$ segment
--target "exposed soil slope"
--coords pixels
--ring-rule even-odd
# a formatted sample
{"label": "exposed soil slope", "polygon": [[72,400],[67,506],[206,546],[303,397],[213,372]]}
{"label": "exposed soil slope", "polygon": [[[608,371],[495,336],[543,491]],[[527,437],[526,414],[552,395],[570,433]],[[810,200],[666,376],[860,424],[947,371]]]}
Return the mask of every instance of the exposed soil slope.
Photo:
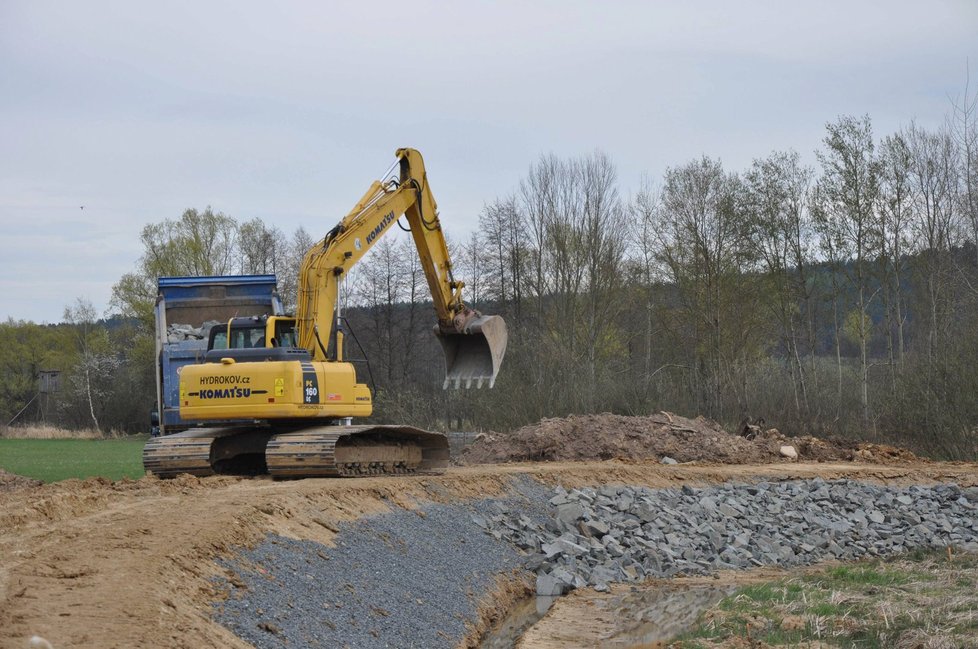
{"label": "exposed soil slope", "polygon": [[779,453],[783,445],[793,445],[800,461],[832,462],[837,461],[856,461],[878,463],[918,462],[912,452],[882,445],[827,441],[811,437],[784,438],[776,429],[760,431],[751,439],[725,431],[718,423],[703,417],[691,419],[664,412],[652,416],[638,417],[604,414],[545,419],[509,433],[495,433],[480,437],[461,454],[460,462],[464,464],[490,464],[512,462],[580,461],[618,459],[625,460],[658,460],[667,456],[681,462],[700,462],[730,464],[758,464],[789,461]]}
{"label": "exposed soil slope", "polygon": [[806,477],[849,477],[906,484],[945,481],[972,486],[978,479],[978,464],[910,464],[890,467],[859,464],[780,464],[725,466],[662,466],[657,463],[612,462],[520,464],[453,468],[445,476],[306,480],[290,482],[227,478],[122,481],[113,483],[103,480],[70,481],[0,493],[0,646],[21,649],[33,633],[46,637],[58,649],[73,647],[244,647],[249,646],[211,619],[211,603],[222,596],[212,578],[225,574],[214,560],[240,545],[251,546],[272,533],[331,544],[338,522],[399,506],[411,508],[418,502],[450,502],[505,493],[511,476],[525,474],[549,484],[572,486],[618,483],[659,487],[717,482]]}
{"label": "exposed soil slope", "polygon": [[41,486],[42,482],[28,477],[22,476],[0,469],[0,492],[13,491],[19,489]]}

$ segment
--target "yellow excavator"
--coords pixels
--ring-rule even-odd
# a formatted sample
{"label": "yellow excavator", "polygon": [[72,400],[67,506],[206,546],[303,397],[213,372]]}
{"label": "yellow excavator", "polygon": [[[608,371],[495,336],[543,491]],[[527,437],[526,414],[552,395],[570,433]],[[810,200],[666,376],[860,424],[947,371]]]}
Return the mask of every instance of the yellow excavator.
{"label": "yellow excavator", "polygon": [[147,471],[164,478],[184,473],[202,476],[217,473],[269,473],[275,477],[325,477],[442,471],[450,461],[447,436],[402,425],[353,425],[352,419],[372,414],[372,398],[368,386],[358,382],[354,365],[344,360],[344,337],[339,287],[347,273],[403,215],[406,219],[430,289],[438,321],[433,329],[445,353],[446,371],[444,387],[492,387],[505,354],[508,332],[501,316],[484,315],[466,306],[462,299],[463,282],[456,279],[421,154],[410,148],[396,150],[398,173],[374,182],[353,209],[306,254],[301,266],[296,317],[267,314],[236,318],[212,329],[204,362],[182,366],[179,375],[179,417],[197,426],[175,434],[156,437],[146,444],[142,458]]}

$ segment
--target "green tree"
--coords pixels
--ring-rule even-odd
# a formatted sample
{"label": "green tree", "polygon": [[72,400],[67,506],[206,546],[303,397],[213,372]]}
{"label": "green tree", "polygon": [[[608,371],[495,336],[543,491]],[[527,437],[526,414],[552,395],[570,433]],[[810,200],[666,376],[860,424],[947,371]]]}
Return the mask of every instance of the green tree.
{"label": "green tree", "polygon": [[9,319],[0,324],[0,425],[5,425],[16,417],[18,423],[34,417],[39,411],[33,409],[39,389],[39,378],[41,370],[65,370],[75,363],[76,353],[66,335],[66,328]]}
{"label": "green tree", "polygon": [[201,276],[229,274],[235,267],[239,225],[230,217],[208,207],[204,210],[188,209],[178,218],[144,226],[140,236],[143,250],[135,271],[125,274],[113,287],[112,306],[125,316],[139,318],[148,325],[152,323],[152,312],[157,290],[156,279],[162,276]]}

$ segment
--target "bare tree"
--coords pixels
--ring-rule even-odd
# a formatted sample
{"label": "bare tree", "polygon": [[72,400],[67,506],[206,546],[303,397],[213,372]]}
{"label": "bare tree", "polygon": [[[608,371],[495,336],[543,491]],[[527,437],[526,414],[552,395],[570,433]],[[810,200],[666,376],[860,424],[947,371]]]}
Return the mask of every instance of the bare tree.
{"label": "bare tree", "polygon": [[492,226],[487,249],[492,251],[500,276],[512,276],[510,293],[518,303],[526,287],[536,301],[534,324],[525,333],[547,349],[548,367],[532,367],[534,383],[561,377],[563,388],[561,399],[566,407],[585,410],[594,407],[599,397],[595,388],[597,374],[612,367],[611,357],[618,357],[624,347],[617,315],[623,311],[622,289],[629,227],[629,222],[617,188],[617,172],[611,160],[599,151],[577,159],[563,160],[550,156],[541,158],[522,182],[516,202],[498,202],[483,212],[483,220]]}
{"label": "bare tree", "polygon": [[808,193],[813,173],[810,169],[801,165],[798,152],[774,152],[764,160],[755,160],[750,171],[746,175],[746,208],[749,214],[751,235],[748,240],[754,248],[767,278],[773,286],[773,298],[767,302],[780,328],[791,377],[795,412],[799,416],[810,411],[806,372],[799,349],[799,340],[805,328],[801,306],[810,301],[810,289],[806,275],[811,256],[812,223],[808,207]]}
{"label": "bare tree", "polygon": [[485,297],[486,290],[485,285],[486,269],[488,258],[484,236],[478,231],[474,231],[470,236],[461,246],[462,255],[457,265],[461,276],[465,278],[466,300],[471,305],[478,305]]}
{"label": "bare tree", "polygon": [[662,255],[659,248],[660,238],[658,233],[659,213],[661,207],[661,192],[648,177],[644,177],[638,192],[632,201],[630,207],[634,231],[636,232],[634,253],[638,268],[639,284],[643,293],[643,313],[644,329],[643,344],[644,348],[643,367],[644,392],[649,392],[654,374],[653,365],[653,339],[657,329],[655,316],[656,308],[655,286],[662,276],[659,261]]}
{"label": "bare tree", "polygon": [[106,329],[97,326],[98,317],[90,301],[78,297],[73,305],[66,307],[63,314],[64,322],[72,327],[74,334],[74,340],[79,359],[70,378],[75,396],[84,402],[93,427],[98,432],[102,432],[97,411],[102,407],[112,375],[118,365],[118,359],[109,349]]}
{"label": "bare tree", "polygon": [[544,318],[544,296],[548,293],[545,256],[548,252],[551,226],[554,221],[558,210],[559,196],[558,183],[563,172],[562,165],[554,155],[541,157],[536,164],[532,165],[526,178],[520,182],[519,197],[522,210],[526,216],[527,232],[530,243],[530,258],[531,268],[528,283],[536,298],[536,319],[541,322]]}
{"label": "bare tree", "polygon": [[[669,168],[666,173],[658,228],[661,259],[670,280],[677,289],[682,305],[682,317],[677,323],[682,329],[678,334],[687,339],[697,377],[697,390],[702,396],[702,406],[714,417],[722,418],[724,413],[724,382],[743,402],[744,392],[733,378],[733,371],[742,359],[753,329],[753,302],[741,272],[752,266],[752,252],[746,242],[745,221],[736,209],[741,183],[736,176],[725,173],[720,162],[705,157],[678,168]],[[727,322],[735,312],[740,320]]]}
{"label": "bare tree", "polygon": [[401,326],[404,333],[402,348],[402,359],[401,373],[402,379],[407,379],[416,358],[423,355],[417,352],[423,342],[420,338],[423,332],[427,333],[427,328],[422,324],[430,321],[424,318],[428,312],[422,308],[421,302],[425,300],[428,291],[427,282],[413,241],[405,240],[399,246],[399,266],[398,271],[401,276],[404,297],[407,312],[406,317]]}
{"label": "bare tree", "polygon": [[832,235],[835,227],[831,220],[835,217],[823,208],[825,201],[820,183],[816,182],[810,196],[810,210],[813,216],[814,227],[817,234],[818,246],[821,256],[828,266],[831,288],[829,294],[825,296],[825,300],[831,300],[832,309],[833,339],[836,364],[836,409],[835,422],[841,420],[843,412],[844,394],[842,348],[842,323],[840,315],[840,300],[844,298],[840,279],[847,257],[838,238]]}
{"label": "bare tree", "polygon": [[[296,306],[298,287],[298,277],[301,264],[306,254],[314,244],[314,240],[303,227],[299,227],[293,233],[290,239],[279,244],[284,248],[284,252],[281,256],[281,261],[276,264],[276,270],[280,294],[285,308],[287,312],[293,312]],[[346,287],[352,287],[353,283],[347,277],[343,283]]]}
{"label": "bare tree", "polygon": [[237,244],[239,259],[239,269],[242,274],[261,274],[266,273],[277,274],[285,269],[285,257],[290,254],[288,243],[283,232],[276,227],[268,227],[261,219],[256,218],[240,225]]}
{"label": "bare tree", "polygon": [[952,109],[948,121],[950,135],[957,149],[957,156],[960,162],[959,178],[961,183],[959,209],[970,226],[971,240],[975,247],[976,263],[978,263],[978,92],[971,93],[970,66],[966,76],[965,86],[962,94],[951,101]]}
{"label": "bare tree", "polygon": [[356,288],[357,295],[362,302],[368,305],[372,315],[370,319],[369,344],[375,351],[371,358],[381,361],[375,366],[386,385],[390,385],[400,374],[398,363],[403,342],[397,331],[397,307],[403,298],[404,278],[402,274],[401,252],[394,238],[383,238],[359,265],[360,272]]}
{"label": "bare tree", "polygon": [[617,171],[609,157],[601,152],[596,152],[579,160],[577,164],[583,204],[581,212],[582,221],[579,227],[582,231],[580,250],[584,257],[586,296],[585,312],[587,325],[585,343],[588,372],[592,385],[597,381],[597,370],[599,363],[611,350],[601,348],[606,345],[615,346],[618,317],[625,305],[622,297],[623,269],[631,227],[617,189]]}
{"label": "bare tree", "polygon": [[484,207],[479,220],[481,231],[486,243],[486,269],[489,297],[500,302],[503,307],[509,307],[512,315],[519,321],[521,316],[522,299],[525,281],[524,277],[528,252],[525,241],[526,235],[525,221],[520,211],[515,196],[502,199],[498,199]]}
{"label": "bare tree", "polygon": [[903,360],[905,350],[905,336],[904,329],[906,320],[901,279],[905,271],[908,230],[913,208],[913,193],[911,181],[912,154],[905,139],[899,134],[885,137],[880,145],[879,162],[879,178],[880,188],[876,213],[877,217],[876,232],[880,254],[878,273],[883,298],[887,324],[886,331],[887,349],[891,371],[891,387],[896,395],[895,372],[896,363]]}
{"label": "bare tree", "polygon": [[914,200],[912,228],[918,254],[917,266],[925,287],[928,309],[927,355],[933,361],[942,342],[949,319],[948,309],[952,300],[951,282],[953,270],[950,253],[959,240],[960,230],[956,212],[957,196],[957,167],[956,151],[950,134],[945,130],[930,133],[912,124],[904,134],[911,156],[910,179]]}
{"label": "bare tree", "polygon": [[827,134],[823,141],[825,148],[816,153],[823,169],[819,184],[820,200],[816,214],[823,240],[851,258],[851,263],[841,266],[856,294],[856,311],[846,321],[858,341],[860,353],[860,398],[864,425],[870,424],[869,389],[869,365],[868,350],[871,331],[869,308],[876,295],[871,285],[871,264],[877,251],[873,228],[875,208],[879,191],[879,166],[875,156],[875,146],[869,117],[842,116],[835,122],[826,125]]}

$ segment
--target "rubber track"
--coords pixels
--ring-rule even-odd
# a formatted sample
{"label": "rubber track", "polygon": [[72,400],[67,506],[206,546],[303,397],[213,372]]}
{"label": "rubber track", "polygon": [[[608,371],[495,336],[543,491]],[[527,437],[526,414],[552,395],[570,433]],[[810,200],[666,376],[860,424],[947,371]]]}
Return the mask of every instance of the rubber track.
{"label": "rubber track", "polygon": [[[398,474],[419,472],[428,473],[442,473],[448,464],[449,454],[447,438],[443,435],[405,426],[326,426],[275,435],[266,446],[266,461],[269,473],[277,477],[354,477],[366,475]],[[378,457],[373,461],[347,463],[343,461],[343,448],[345,444],[354,448],[365,447],[376,450]],[[406,449],[399,455],[396,448],[414,447],[413,453]]]}
{"label": "rubber track", "polygon": [[[144,448],[143,461],[146,469],[159,477],[172,477],[181,473],[202,476],[217,474],[213,464],[215,454],[214,443],[220,439],[223,450],[234,445],[235,439],[267,433],[267,443],[264,447],[267,470],[273,477],[290,478],[321,477],[354,477],[370,475],[399,475],[409,473],[442,473],[449,463],[448,440],[444,435],[404,426],[319,426],[276,434],[273,428],[196,429],[169,436],[152,439]],[[342,462],[344,444],[350,446],[361,456],[374,452],[378,455],[365,461]],[[340,447],[341,462],[336,461],[338,443]]]}
{"label": "rubber track", "polygon": [[146,443],[143,452],[143,465],[146,470],[160,477],[172,477],[184,473],[202,477],[215,474],[210,462],[211,446],[215,437],[207,435],[182,436],[182,434],[153,438]]}

